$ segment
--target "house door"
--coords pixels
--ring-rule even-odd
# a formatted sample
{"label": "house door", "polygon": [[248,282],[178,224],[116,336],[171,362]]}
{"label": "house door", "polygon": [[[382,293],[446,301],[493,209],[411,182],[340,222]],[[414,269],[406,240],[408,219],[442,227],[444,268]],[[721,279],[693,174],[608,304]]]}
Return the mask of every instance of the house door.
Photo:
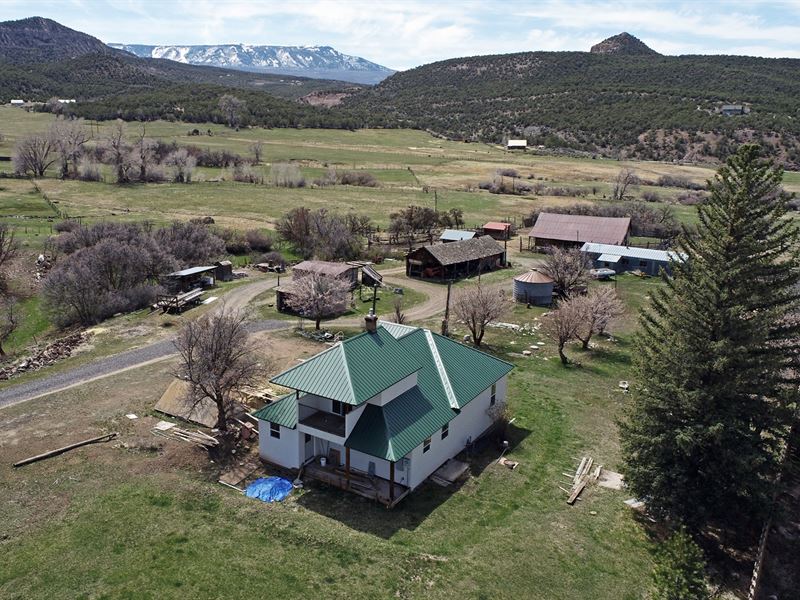
{"label": "house door", "polygon": [[312,435],[308,434],[304,434],[304,462],[308,461],[314,457],[314,439]]}

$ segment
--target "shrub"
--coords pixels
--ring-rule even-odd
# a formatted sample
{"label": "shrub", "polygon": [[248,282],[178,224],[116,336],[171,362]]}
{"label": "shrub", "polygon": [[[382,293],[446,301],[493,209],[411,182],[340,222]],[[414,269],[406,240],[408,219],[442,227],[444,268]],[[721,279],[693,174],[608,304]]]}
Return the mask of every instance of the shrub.
{"label": "shrub", "polygon": [[283,255],[279,252],[275,251],[272,251],[265,254],[260,258],[259,262],[267,263],[271,263],[272,265],[285,267],[286,261]]}
{"label": "shrub", "polygon": [[378,182],[372,174],[364,171],[349,171],[341,174],[338,178],[339,183],[346,185],[368,187],[378,187]]}
{"label": "shrub", "polygon": [[298,165],[291,163],[276,163],[271,166],[270,177],[273,185],[277,187],[298,188],[305,187],[306,182],[300,171]]}
{"label": "shrub", "polygon": [[269,252],[272,248],[273,244],[273,240],[271,237],[260,230],[256,229],[246,231],[245,236],[246,241],[252,251],[257,252]]}
{"label": "shrub", "polygon": [[703,203],[705,200],[705,196],[697,192],[691,191],[689,192],[683,193],[677,196],[678,203],[683,205],[690,206],[694,206]]}
{"label": "shrub", "polygon": [[236,165],[233,170],[232,177],[233,180],[238,182],[256,184],[264,184],[264,177],[261,171],[249,165]]}
{"label": "shrub", "polygon": [[643,191],[641,196],[643,201],[650,202],[659,202],[660,198],[657,192],[651,191]]}
{"label": "shrub", "polygon": [[78,179],[84,181],[90,181],[97,182],[102,180],[102,176],[99,165],[91,160],[90,158],[85,156],[80,161],[78,169]]}
{"label": "shrub", "polygon": [[81,227],[80,226],[79,222],[75,220],[65,219],[54,224],[53,229],[58,233],[72,232]]}
{"label": "shrub", "polygon": [[519,178],[519,174],[517,170],[512,168],[504,168],[497,171],[499,175],[506,177]]}

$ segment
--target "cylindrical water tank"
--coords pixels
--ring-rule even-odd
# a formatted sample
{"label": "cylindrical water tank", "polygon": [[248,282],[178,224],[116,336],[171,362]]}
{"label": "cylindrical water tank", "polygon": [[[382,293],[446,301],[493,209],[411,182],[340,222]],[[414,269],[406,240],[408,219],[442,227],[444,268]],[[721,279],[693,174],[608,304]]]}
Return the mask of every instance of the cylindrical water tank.
{"label": "cylindrical water tank", "polygon": [[553,279],[536,269],[534,269],[526,273],[516,276],[514,279],[513,289],[514,299],[518,302],[528,303],[543,306],[551,305],[554,283]]}

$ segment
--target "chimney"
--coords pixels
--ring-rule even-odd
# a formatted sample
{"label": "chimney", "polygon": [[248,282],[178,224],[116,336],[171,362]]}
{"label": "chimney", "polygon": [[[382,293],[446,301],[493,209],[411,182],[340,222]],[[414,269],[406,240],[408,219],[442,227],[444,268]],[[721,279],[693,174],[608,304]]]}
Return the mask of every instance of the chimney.
{"label": "chimney", "polygon": [[375,333],[377,329],[377,321],[378,319],[371,308],[369,314],[365,318],[365,323],[366,331],[370,333]]}

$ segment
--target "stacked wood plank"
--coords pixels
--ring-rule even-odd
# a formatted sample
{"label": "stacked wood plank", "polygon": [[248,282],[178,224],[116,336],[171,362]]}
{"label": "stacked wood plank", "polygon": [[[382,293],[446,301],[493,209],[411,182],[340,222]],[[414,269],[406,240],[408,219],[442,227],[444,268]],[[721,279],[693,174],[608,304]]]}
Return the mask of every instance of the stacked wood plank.
{"label": "stacked wood plank", "polygon": [[582,459],[573,477],[573,484],[568,496],[567,503],[572,506],[577,500],[590,481],[598,481],[602,468],[600,464],[593,469],[593,459],[585,455]]}
{"label": "stacked wood plank", "polygon": [[171,423],[164,421],[160,421],[152,430],[153,434],[158,436],[182,441],[192,443],[196,445],[207,447],[217,446],[219,442],[217,439],[198,430],[192,431],[178,427]]}

